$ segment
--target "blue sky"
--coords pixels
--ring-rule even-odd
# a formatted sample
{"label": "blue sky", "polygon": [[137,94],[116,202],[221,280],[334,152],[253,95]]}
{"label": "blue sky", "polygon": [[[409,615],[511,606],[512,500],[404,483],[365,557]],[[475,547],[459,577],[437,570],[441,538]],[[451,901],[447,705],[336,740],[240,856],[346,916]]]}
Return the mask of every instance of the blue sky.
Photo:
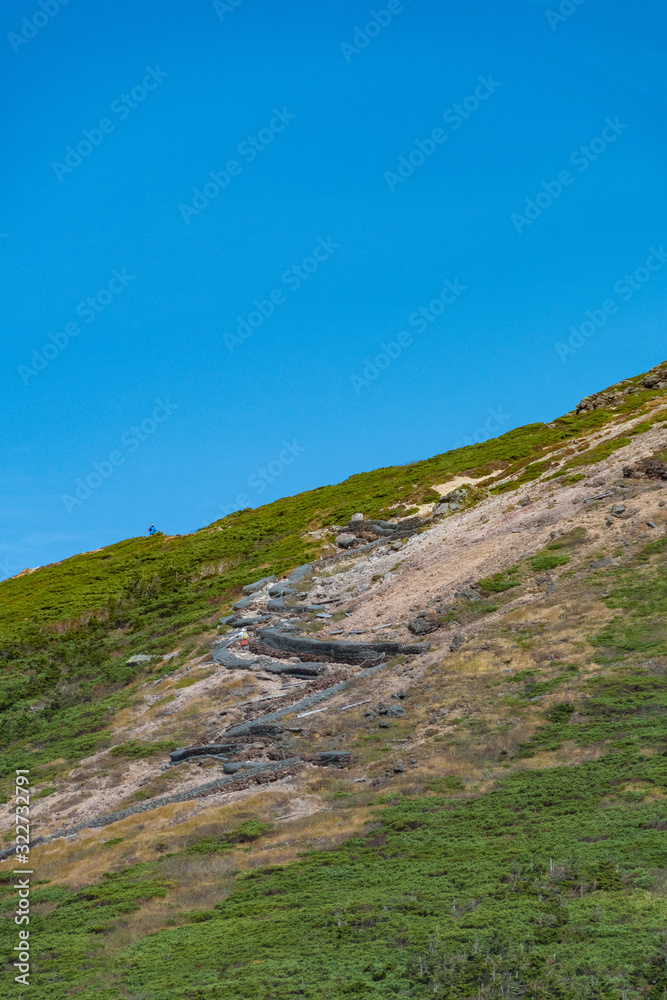
{"label": "blue sky", "polygon": [[145,532],[152,521],[168,534],[189,532],[240,506],[255,506],[373,468],[425,458],[460,444],[569,411],[582,396],[664,360],[667,271],[666,133],[667,67],[664,6],[653,0],[631,9],[616,0],[464,0],[460,2],[325,0],[278,5],[267,0],[159,1],[6,0],[0,15],[0,83],[3,93],[0,234],[1,316],[0,577]]}

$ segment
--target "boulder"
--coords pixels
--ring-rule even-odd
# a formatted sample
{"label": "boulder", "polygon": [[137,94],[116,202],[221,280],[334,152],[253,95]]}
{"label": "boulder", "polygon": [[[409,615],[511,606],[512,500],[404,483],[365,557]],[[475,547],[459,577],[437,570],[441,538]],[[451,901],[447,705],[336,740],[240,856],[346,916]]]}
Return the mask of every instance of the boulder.
{"label": "boulder", "polygon": [[242,770],[246,770],[255,768],[259,766],[262,766],[263,762],[256,761],[256,762],[249,761],[247,762],[225,762],[223,765],[223,769],[226,774],[234,774]]}
{"label": "boulder", "polygon": [[274,613],[300,613],[306,611],[307,607],[303,605],[287,605],[282,596],[268,601],[267,606],[267,611]]}
{"label": "boulder", "polygon": [[273,575],[272,576],[263,578],[250,584],[246,585],[242,588],[244,594],[249,595],[253,594],[263,589],[266,585],[275,581],[277,576]]}
{"label": "boulder", "polygon": [[305,564],[298,567],[293,571],[287,581],[292,585],[302,582],[305,578],[311,574],[312,568],[312,564]]}
{"label": "boulder", "polygon": [[444,514],[456,512],[461,509],[461,505],[456,502],[441,502],[434,510],[434,516]]}
{"label": "boulder", "polygon": [[400,705],[393,705],[388,708],[386,712],[386,716],[390,718],[395,718],[404,717],[406,714],[406,710]]}
{"label": "boulder", "polygon": [[336,537],[335,543],[339,548],[348,549],[357,543],[358,540],[355,534],[344,532]]}
{"label": "boulder", "polygon": [[258,664],[257,658],[247,659],[240,659],[230,652],[226,645],[223,644],[213,648],[211,654],[213,661],[222,665],[229,669],[251,669]]}
{"label": "boulder", "polygon": [[274,598],[283,597],[289,594],[297,593],[297,591],[294,587],[290,586],[289,582],[283,581],[272,586],[268,591],[269,597]]}
{"label": "boulder", "polygon": [[460,504],[466,500],[468,490],[460,488],[449,492],[445,495],[440,497],[439,503]]}
{"label": "boulder", "polygon": [[350,522],[364,521],[364,517],[363,513],[354,513],[350,518]]}
{"label": "boulder", "polygon": [[255,602],[254,598],[251,594],[241,599],[233,604],[232,607],[234,611],[243,610],[250,607],[254,606]]}
{"label": "boulder", "polygon": [[461,633],[456,632],[453,637],[449,647],[451,652],[455,652],[466,642],[465,636]]}
{"label": "boulder", "polygon": [[667,480],[667,463],[653,458],[648,458],[639,462],[634,466],[628,466],[624,468],[623,472],[624,478],[646,478],[654,480]]}
{"label": "boulder", "polygon": [[436,631],[441,625],[438,615],[433,611],[425,611],[417,615],[408,625],[408,630],[415,635],[424,635]]}
{"label": "boulder", "polygon": [[455,597],[461,599],[472,601],[478,601],[482,598],[479,592],[470,588],[467,588],[455,593]]}

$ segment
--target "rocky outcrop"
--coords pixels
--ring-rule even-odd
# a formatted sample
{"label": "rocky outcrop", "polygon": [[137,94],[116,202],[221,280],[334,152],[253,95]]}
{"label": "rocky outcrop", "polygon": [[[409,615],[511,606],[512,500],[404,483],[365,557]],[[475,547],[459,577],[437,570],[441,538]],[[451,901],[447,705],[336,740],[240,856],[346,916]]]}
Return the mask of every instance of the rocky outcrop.
{"label": "rocky outcrop", "polygon": [[349,532],[344,532],[337,536],[335,540],[335,543],[339,548],[346,549],[350,548],[358,542],[358,539],[356,534]]}
{"label": "rocky outcrop", "polygon": [[399,522],[394,522],[377,519],[366,519],[360,514],[355,514],[350,519],[344,530],[338,534],[335,540],[337,546],[345,550],[358,548],[366,544],[381,540],[393,541],[408,538],[427,522],[419,517],[406,518]]}
{"label": "rocky outcrop", "polygon": [[297,664],[290,664],[278,662],[267,662],[266,657],[258,656],[247,658],[239,658],[230,651],[225,643],[213,648],[211,656],[213,660],[229,669],[258,670],[267,673],[305,678],[316,677],[326,670],[326,664],[322,662],[301,662]]}
{"label": "rocky outcrop", "polygon": [[263,645],[272,649],[288,651],[298,656],[306,655],[325,658],[339,663],[358,664],[366,662],[378,662],[385,657],[403,654],[419,654],[428,652],[429,644],[408,645],[397,642],[357,643],[320,640],[295,635],[276,629],[267,628],[259,631],[259,636]]}
{"label": "rocky outcrop", "polygon": [[244,744],[236,743],[227,743],[223,744],[209,744],[184,748],[180,748],[170,752],[170,758],[172,763],[179,763],[184,760],[194,757],[203,756],[217,756],[241,752],[244,748]]}
{"label": "rocky outcrop", "polygon": [[638,479],[645,478],[656,480],[667,480],[667,463],[663,461],[653,458],[649,458],[640,461],[633,466],[626,466],[623,471],[623,477],[628,478]]}
{"label": "rocky outcrop", "polygon": [[649,371],[640,382],[641,386],[646,389],[663,388],[667,388],[667,364],[662,363]]}
{"label": "rocky outcrop", "polygon": [[663,363],[652,369],[635,383],[627,380],[600,392],[586,397],[579,403],[576,409],[576,413],[584,412],[615,405],[623,400],[625,396],[633,394],[645,389],[660,389],[667,388],[667,363]]}
{"label": "rocky outcrop", "polygon": [[432,633],[442,626],[438,615],[432,611],[425,611],[418,614],[407,626],[409,631],[415,635],[423,635]]}

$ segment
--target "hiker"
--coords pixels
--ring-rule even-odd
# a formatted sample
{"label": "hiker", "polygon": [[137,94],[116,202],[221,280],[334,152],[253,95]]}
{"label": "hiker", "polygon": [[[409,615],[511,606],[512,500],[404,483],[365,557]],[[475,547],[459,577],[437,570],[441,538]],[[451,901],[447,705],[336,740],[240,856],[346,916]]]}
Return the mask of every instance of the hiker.
{"label": "hiker", "polygon": [[151,524],[150,528],[149,529],[148,534],[152,536],[152,535],[156,534],[157,530],[154,524]]}
{"label": "hiker", "polygon": [[249,647],[249,642],[247,630],[243,629],[240,635],[240,647],[242,651],[247,651]]}

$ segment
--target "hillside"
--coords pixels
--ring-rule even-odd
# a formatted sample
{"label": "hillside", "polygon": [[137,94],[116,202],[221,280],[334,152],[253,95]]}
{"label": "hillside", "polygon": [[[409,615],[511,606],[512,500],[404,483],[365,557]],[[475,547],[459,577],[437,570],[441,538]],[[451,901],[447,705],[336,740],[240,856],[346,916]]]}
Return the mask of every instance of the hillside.
{"label": "hillside", "polygon": [[[240,511],[190,535],[132,539],[0,582],[1,927],[6,956],[15,944],[14,773],[29,768],[31,788],[31,987],[43,1000],[149,1000],[404,997],[652,998],[667,998],[667,810],[667,363],[582,400],[565,416],[410,465],[376,470],[253,510]],[[2,974],[19,996],[10,960]]]}

